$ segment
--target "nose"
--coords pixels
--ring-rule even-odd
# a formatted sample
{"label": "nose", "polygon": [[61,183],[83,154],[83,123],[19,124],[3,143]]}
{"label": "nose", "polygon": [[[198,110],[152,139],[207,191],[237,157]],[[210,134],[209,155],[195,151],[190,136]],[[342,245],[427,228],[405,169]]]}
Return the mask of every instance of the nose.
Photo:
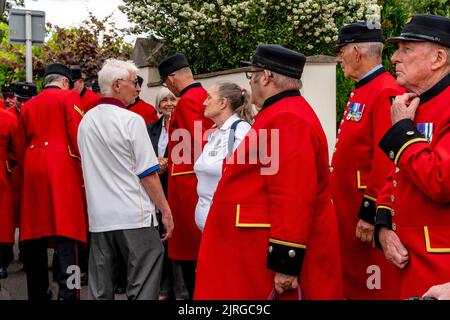
{"label": "nose", "polygon": [[399,50],[397,49],[393,54],[391,58],[391,62],[394,64],[398,63],[398,58],[399,60],[398,54],[399,56],[398,52]]}

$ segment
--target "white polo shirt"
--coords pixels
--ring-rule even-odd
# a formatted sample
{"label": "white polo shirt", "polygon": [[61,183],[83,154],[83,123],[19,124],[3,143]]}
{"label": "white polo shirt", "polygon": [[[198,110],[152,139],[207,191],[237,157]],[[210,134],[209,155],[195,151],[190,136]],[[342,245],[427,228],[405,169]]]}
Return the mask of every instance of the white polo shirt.
{"label": "white polo shirt", "polygon": [[90,232],[101,232],[148,227],[158,225],[155,213],[155,207],[139,180],[160,168],[146,129],[145,121],[141,116],[126,109],[120,101],[112,98],[101,98],[98,105],[86,113],[78,128],[78,144],[82,160],[82,167],[87,199]]}

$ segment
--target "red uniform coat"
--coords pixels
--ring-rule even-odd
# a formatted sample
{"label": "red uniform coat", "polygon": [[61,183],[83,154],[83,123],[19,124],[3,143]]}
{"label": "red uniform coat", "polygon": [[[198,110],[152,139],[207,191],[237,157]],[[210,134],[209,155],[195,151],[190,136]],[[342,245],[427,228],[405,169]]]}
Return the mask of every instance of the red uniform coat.
{"label": "red uniform coat", "polygon": [[[14,220],[14,225],[19,228],[20,225],[20,201],[21,179],[21,174],[18,166],[11,165],[11,173],[12,189]],[[18,120],[20,113],[16,108],[10,108],[8,111]],[[18,162],[14,158],[12,162]],[[17,130],[17,126],[15,126],[14,130]]]}
{"label": "red uniform coat", "polygon": [[159,118],[156,109],[150,104],[146,102],[138,97],[134,104],[131,105],[127,107],[127,109],[140,115],[144,118],[146,124],[148,125],[153,122],[157,121]]}
{"label": "red uniform coat", "polygon": [[[380,146],[397,167],[392,173],[393,179],[383,190],[377,205],[376,233],[381,226],[385,226],[395,231],[409,252],[410,260],[406,267],[401,270],[401,298],[420,296],[433,285],[449,281],[450,277],[450,107],[450,75],[447,75],[441,82],[420,96],[421,101],[416,113],[414,121],[403,120],[394,125],[381,140]],[[376,244],[380,247],[378,240]]]}
{"label": "red uniform coat", "polygon": [[23,165],[23,188],[21,205],[21,240],[25,240],[49,236],[63,236],[81,241],[86,241],[87,219],[84,206],[84,193],[81,166],[77,144],[77,134],[78,126],[82,118],[81,102],[79,97],[76,93],[54,87],[47,87],[44,91],[22,106],[18,129],[18,133],[21,143],[21,153],[19,157],[19,163]]}
{"label": "red uniform coat", "polygon": [[16,119],[11,113],[3,109],[0,109],[0,191],[0,243],[14,243],[13,200],[12,183],[10,177],[11,172],[9,162],[13,136],[13,130],[15,125]]}
{"label": "red uniform coat", "polygon": [[[173,216],[174,223],[177,227],[168,243],[168,253],[170,258],[177,260],[196,260],[200,243],[201,233],[195,222],[195,208],[198,200],[197,189],[197,179],[195,175],[193,167],[196,160],[200,154],[204,143],[202,137],[205,131],[213,125],[212,121],[204,118],[204,102],[207,96],[206,92],[199,83],[194,83],[183,90],[180,94],[180,98],[172,115],[169,128],[169,135],[168,152],[169,156],[168,171],[168,200]],[[173,132],[178,129],[183,129],[191,135],[185,139],[180,139],[185,143],[179,143]],[[184,145],[186,153],[181,153],[173,148],[182,145]],[[197,124],[200,131],[194,134],[194,127]],[[179,155],[185,155],[185,161],[179,161]],[[198,154],[194,154],[195,149],[193,145],[197,145]]]}
{"label": "red uniform coat", "polygon": [[4,100],[2,99],[0,99],[0,109],[5,109]]}
{"label": "red uniform coat", "polygon": [[91,109],[96,106],[100,98],[100,96],[88,88],[85,87],[81,92],[80,95],[82,105],[82,109],[85,113]]}
{"label": "red uniform coat", "polygon": [[[316,114],[298,91],[286,91],[269,98],[257,116],[251,129],[233,155],[234,163],[238,163],[240,157],[247,159],[246,164],[225,164],[222,178],[217,187],[203,233],[197,268],[195,299],[267,299],[274,285],[274,271],[299,276],[299,282],[305,299],[342,299],[341,274],[337,224],[329,187],[328,160],[328,148],[326,138]],[[273,160],[269,163],[260,154],[266,154],[266,144]],[[285,295],[296,299],[296,290]],[[261,173],[272,166],[276,171]],[[259,143],[249,143],[253,140]],[[254,159],[259,154],[260,158]]]}
{"label": "red uniform coat", "polygon": [[[382,68],[376,71],[356,84],[356,88],[352,91],[338,131],[337,139],[330,169],[330,180],[332,188],[332,197],[335,205],[340,234],[344,295],[345,299],[398,299],[399,287],[397,270],[392,264],[388,263],[380,251],[363,243],[355,235],[356,226],[359,218],[374,225],[375,211],[375,204],[379,194],[393,165],[378,146],[380,140],[390,127],[391,123],[390,112],[391,101],[389,97],[399,95],[405,91],[397,85],[395,79]],[[369,289],[366,282],[372,274],[370,266],[380,266],[381,286],[377,289]]]}

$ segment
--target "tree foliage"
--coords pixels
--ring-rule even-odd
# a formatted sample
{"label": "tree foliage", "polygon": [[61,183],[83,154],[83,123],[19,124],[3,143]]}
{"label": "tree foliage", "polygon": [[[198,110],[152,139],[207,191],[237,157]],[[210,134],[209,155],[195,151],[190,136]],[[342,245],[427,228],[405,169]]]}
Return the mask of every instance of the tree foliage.
{"label": "tree foliage", "polygon": [[99,70],[106,59],[110,58],[129,59],[131,55],[132,48],[130,44],[126,43],[115,25],[111,20],[112,14],[100,20],[95,17],[92,13],[89,13],[89,18],[82,23],[81,26],[74,28],[60,28],[49,25],[49,29],[52,35],[42,48],[42,59],[45,65],[52,62],[60,62],[69,65],[80,65],[84,73],[89,81],[95,79]]}
{"label": "tree foliage", "polygon": [[276,43],[285,45],[309,55],[328,53],[331,46],[337,39],[338,27],[343,23],[364,19],[369,8],[378,6],[374,0],[339,0],[335,1],[325,0],[215,0],[211,2],[191,0],[151,0],[147,1],[135,0],[124,0],[124,4],[120,8],[136,26],[132,31],[140,33],[148,32],[164,39],[167,53],[182,52],[187,56],[195,73],[211,72],[240,66],[240,61],[249,59],[257,45],[264,43]]}
{"label": "tree foliage", "polygon": [[[80,65],[88,80],[92,80],[96,78],[97,73],[106,59],[113,57],[126,59],[130,58],[132,49],[130,44],[126,43],[113,22],[111,22],[111,15],[105,18],[100,20],[90,13],[89,18],[81,23],[80,27],[66,28],[61,28],[48,24],[49,40],[41,47],[33,47],[33,79],[38,85],[42,83],[45,67],[48,63],[59,62],[69,65]],[[20,45],[10,45],[8,42],[8,26],[5,22],[0,22],[0,34],[1,38],[0,49],[0,85],[6,82],[25,81],[25,47]]]}

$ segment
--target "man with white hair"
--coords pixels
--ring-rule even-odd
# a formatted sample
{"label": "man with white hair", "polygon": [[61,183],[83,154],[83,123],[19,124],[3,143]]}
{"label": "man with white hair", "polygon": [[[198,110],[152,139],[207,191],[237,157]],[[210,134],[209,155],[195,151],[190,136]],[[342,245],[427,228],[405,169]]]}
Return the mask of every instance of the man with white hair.
{"label": "man with white hair", "polygon": [[390,125],[390,97],[404,92],[389,72],[385,71],[382,64],[383,37],[382,30],[369,28],[370,24],[363,22],[344,25],[339,32],[338,43],[333,49],[338,52],[337,61],[341,66],[345,77],[357,81],[354,89],[351,93],[338,132],[330,170],[330,178],[333,199],[336,209],[340,233],[344,294],[345,299],[394,299],[398,297],[398,284],[396,270],[393,266],[386,262],[383,256],[373,245],[373,236],[375,213],[375,204],[385,180],[393,166],[378,147],[379,141]]}
{"label": "man with white hair", "polygon": [[91,234],[89,269],[89,294],[92,299],[114,299],[113,281],[118,259],[121,255],[125,259],[127,266],[127,283],[126,294],[129,299],[158,299],[164,251],[158,231],[158,224],[155,214],[155,204],[162,213],[162,221],[166,230],[162,240],[170,239],[173,229],[172,214],[164,195],[157,172],[160,166],[151,145],[146,129],[145,123],[142,117],[125,108],[135,100],[138,93],[137,67],[131,62],[109,59],[105,63],[98,75],[102,97],[97,106],[87,113],[79,128],[79,146],[82,159],[83,176],[85,180],[89,220],[89,227]]}
{"label": "man with white hair", "polygon": [[404,28],[400,36],[389,39],[388,42],[397,44],[398,48],[391,59],[394,64],[398,83],[409,92],[395,97],[391,109],[392,126],[382,138],[379,145],[396,167],[392,172],[392,180],[385,185],[377,203],[377,211],[374,236],[376,244],[384,253],[386,258],[400,269],[400,277],[401,285],[400,298],[420,296],[432,286],[449,280],[450,276],[450,110],[450,18],[432,15],[415,15]]}

